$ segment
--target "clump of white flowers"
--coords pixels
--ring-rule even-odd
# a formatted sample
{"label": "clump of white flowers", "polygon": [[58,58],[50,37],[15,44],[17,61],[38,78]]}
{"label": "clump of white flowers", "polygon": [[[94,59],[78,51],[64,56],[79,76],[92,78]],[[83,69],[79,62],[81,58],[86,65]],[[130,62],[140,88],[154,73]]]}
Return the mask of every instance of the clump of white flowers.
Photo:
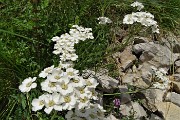
{"label": "clump of white flowers", "polygon": [[150,68],[152,69],[152,73],[154,76],[153,87],[156,88],[164,90],[169,88],[169,78],[166,76],[167,72],[162,68],[158,69],[153,66]]}
{"label": "clump of white flowers", "polygon": [[131,4],[132,7],[137,7],[137,11],[138,9],[139,11],[144,8],[143,4],[137,1]]}
{"label": "clump of white flowers", "polygon": [[[154,15],[150,14],[152,13],[146,12],[142,12],[143,11],[139,12],[133,12],[130,14],[125,15],[124,19],[123,20],[123,24],[133,24],[137,22],[137,23],[141,23],[142,25],[147,27],[151,27],[153,33],[159,33],[159,31],[157,23],[154,19]],[[132,4],[130,4],[132,5],[130,6],[137,7],[139,11],[144,7],[142,4],[143,3],[136,2]]]}
{"label": "clump of white flowers", "polygon": [[[93,106],[90,101],[92,100],[96,100],[98,99],[96,90],[95,89],[98,84],[96,79],[92,78],[88,78],[84,79],[83,77],[79,75],[79,71],[73,68],[73,61],[77,60],[78,57],[75,52],[74,45],[78,43],[80,41],[84,41],[88,39],[93,39],[92,29],[90,28],[84,28],[80,26],[76,25],[73,25],[72,28],[69,33],[64,34],[59,37],[57,36],[52,38],[52,41],[56,42],[54,46],[55,51],[54,49],[53,53],[57,55],[59,55],[60,59],[59,65],[56,67],[53,65],[44,69],[44,70],[40,72],[39,77],[46,79],[41,83],[41,89],[46,92],[37,98],[33,99],[32,104],[32,109],[33,111],[37,111],[42,109],[45,107],[44,111],[48,114],[50,114],[53,109],[57,111],[70,110],[74,109],[75,107],[75,111],[79,111],[88,109],[87,111],[88,113],[86,117],[99,116],[97,117],[99,118],[95,120],[101,120],[101,119],[103,115],[103,109],[97,105],[93,108],[92,106]],[[36,78],[30,79],[32,78],[29,78],[19,87],[21,91],[29,92],[31,88],[35,87],[34,83],[32,83]],[[77,114],[79,112],[75,112],[76,117],[77,116],[82,117],[81,115]],[[26,88],[22,90],[22,86],[26,86]],[[72,112],[68,112],[68,113],[67,117]],[[101,116],[97,115],[101,113]]]}
{"label": "clump of white flowers", "polygon": [[76,25],[71,26],[73,27],[74,28],[70,29],[70,32],[68,33],[66,33],[62,35],[59,37],[57,36],[52,38],[52,41],[55,41],[56,43],[54,46],[55,51],[54,49],[53,53],[57,55],[58,54],[60,54],[60,60],[63,61],[76,61],[78,57],[75,53],[74,44],[78,43],[80,41],[85,41],[87,39],[92,39],[94,38],[91,31],[93,30],[90,28],[84,28],[80,26]]}
{"label": "clump of white flowers", "polygon": [[109,18],[105,17],[100,17],[96,19],[100,20],[99,21],[99,24],[103,24],[112,23],[112,22]]}
{"label": "clump of white flowers", "polygon": [[90,104],[90,106],[86,109],[80,109],[80,110],[76,108],[75,108],[74,112],[73,110],[69,111],[68,112],[65,117],[67,120],[103,120],[104,118],[104,113],[102,112],[105,112],[102,107],[98,104]]}

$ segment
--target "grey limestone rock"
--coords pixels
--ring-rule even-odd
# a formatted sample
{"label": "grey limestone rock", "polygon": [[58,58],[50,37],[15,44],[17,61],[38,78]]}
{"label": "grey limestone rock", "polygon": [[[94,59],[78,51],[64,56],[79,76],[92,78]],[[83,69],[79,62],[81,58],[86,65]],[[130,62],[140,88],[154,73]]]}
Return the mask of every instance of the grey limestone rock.
{"label": "grey limestone rock", "polygon": [[128,87],[124,85],[120,85],[122,86],[119,86],[119,92],[123,94],[119,95],[121,96],[121,101],[120,99],[121,103],[121,104],[125,104],[131,101],[131,97],[130,94],[126,93],[127,91],[128,93]]}
{"label": "grey limestone rock", "polygon": [[115,115],[110,114],[109,116],[104,119],[105,120],[120,120],[118,119],[114,116]]}
{"label": "grey limestone rock", "polygon": [[170,102],[160,102],[156,103],[156,106],[158,110],[163,116],[165,120],[179,120],[180,119],[179,115],[180,117],[180,107]]}
{"label": "grey limestone rock", "polygon": [[172,83],[171,83],[174,91],[179,94],[180,94],[180,82],[172,81]]}
{"label": "grey limestone rock", "polygon": [[154,114],[151,114],[150,119],[148,120],[164,120],[164,119]]}
{"label": "grey limestone rock", "polygon": [[113,93],[114,89],[118,87],[119,83],[119,81],[107,75],[108,73],[108,71],[104,69],[102,69],[96,73],[94,71],[88,70],[84,71],[83,77],[84,75],[84,77],[88,76],[96,78],[102,87],[102,91],[109,93]]}
{"label": "grey limestone rock", "polygon": [[176,61],[175,62],[175,66],[180,67],[180,60]]}
{"label": "grey limestone rock", "polygon": [[134,61],[135,63],[136,57],[136,56],[132,54],[132,50],[130,46],[126,47],[128,48],[125,48],[123,52],[119,52],[114,54],[113,56],[116,60],[118,64],[119,62],[119,65],[122,70],[123,71],[127,70],[129,67],[133,66]]}
{"label": "grey limestone rock", "polygon": [[137,102],[133,102],[133,104],[132,105],[135,112],[135,118],[137,119],[146,118],[147,116],[147,114],[143,107],[138,103]]}
{"label": "grey limestone rock", "polygon": [[134,44],[145,43],[149,42],[151,40],[149,38],[143,37],[135,37],[134,40]]}
{"label": "grey limestone rock", "polygon": [[171,50],[166,47],[159,44],[156,44],[152,42],[148,42],[150,43],[143,43],[137,44],[133,46],[133,51],[137,54],[141,54],[140,59],[143,62],[148,62],[153,65],[157,67],[170,67],[174,62],[175,61],[178,59],[178,54],[175,54],[171,52]]}
{"label": "grey limestone rock", "polygon": [[[167,95],[165,99],[167,102],[171,102],[175,104],[180,107],[180,94],[178,94],[174,92],[170,92],[168,93],[167,94]],[[180,108],[179,107],[179,109],[180,109]]]}

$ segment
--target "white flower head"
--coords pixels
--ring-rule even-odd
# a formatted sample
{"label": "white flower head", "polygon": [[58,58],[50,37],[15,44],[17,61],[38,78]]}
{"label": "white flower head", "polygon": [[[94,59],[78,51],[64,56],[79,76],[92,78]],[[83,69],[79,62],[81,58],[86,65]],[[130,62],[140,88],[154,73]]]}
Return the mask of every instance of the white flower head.
{"label": "white flower head", "polygon": [[74,112],[71,110],[70,111],[69,110],[65,116],[66,119],[70,119],[76,116]]}
{"label": "white flower head", "polygon": [[153,34],[154,33],[159,33],[157,34],[161,33],[159,31],[158,25],[154,24],[156,25],[153,25],[151,26]]}
{"label": "white flower head", "polygon": [[100,20],[99,21],[99,24],[103,24],[112,23],[112,22],[109,18],[105,17],[100,17],[96,19]]}
{"label": "white flower head", "polygon": [[86,108],[84,107],[89,107],[90,103],[90,100],[87,95],[82,95],[84,96],[79,96],[78,101],[78,107],[77,105],[78,109]]}
{"label": "white flower head", "polygon": [[51,40],[55,42],[61,39],[59,38],[61,37],[55,36],[57,37],[53,37]]}
{"label": "white flower head", "polygon": [[57,83],[55,82],[51,82],[47,79],[41,83],[41,89],[50,93],[57,92]]}
{"label": "white flower head", "polygon": [[155,75],[156,80],[155,78],[156,81],[153,83],[153,87],[155,88],[164,90],[165,89],[169,89],[170,86],[169,85],[170,81],[169,83],[169,78],[166,76],[167,72],[166,70],[162,68],[158,69],[154,67],[150,67],[153,69],[153,73],[151,74]]}
{"label": "white flower head", "polygon": [[86,79],[86,86],[89,88],[97,88],[95,87],[99,84],[95,78],[90,78]]}
{"label": "white flower head", "polygon": [[48,67],[46,68],[42,71],[41,72],[39,75],[39,77],[46,78],[44,77],[48,77],[46,76],[53,71],[54,67],[54,65],[50,66],[52,67]]}
{"label": "white flower head", "polygon": [[62,104],[62,109],[65,110],[70,110],[74,108],[77,102],[77,100],[74,94],[75,93],[70,93],[72,94],[68,94],[63,96],[62,97],[60,100]]}
{"label": "white flower head", "polygon": [[59,61],[59,62],[58,68],[62,69],[60,68],[65,68],[66,69],[71,67],[72,68],[74,66],[72,61],[66,62]]}
{"label": "white flower head", "polygon": [[33,83],[36,79],[38,77],[32,77],[34,78],[28,77],[30,78],[26,78],[19,87],[20,91],[23,92],[29,92],[32,88],[36,88],[37,87],[37,83]]}
{"label": "white flower head", "polygon": [[63,71],[62,70],[58,68],[54,68],[51,73],[51,74],[48,75],[47,78],[50,82],[60,82],[61,78],[63,75]]}
{"label": "white flower head", "polygon": [[133,7],[137,7],[137,11],[138,9],[139,11],[144,8],[143,4],[139,2],[135,1],[137,2],[132,3],[131,6]]}
{"label": "white flower head", "polygon": [[84,77],[78,76],[74,76],[71,80],[72,86],[75,87],[82,87],[86,85],[86,83],[84,79],[82,78]]}
{"label": "white flower head", "polygon": [[84,87],[77,87],[75,90],[77,98],[78,97],[83,97],[86,96],[89,100],[91,98],[91,94],[89,93],[91,93],[88,88],[89,87],[82,86]]}
{"label": "white flower head", "polygon": [[90,93],[90,98],[94,100],[98,100],[97,94],[98,96],[98,94],[95,90],[95,88],[88,88],[88,89]]}
{"label": "white flower head", "polygon": [[80,109],[76,107],[75,110],[75,114],[80,117],[87,117],[89,115],[89,111],[88,113],[86,108],[82,108]]}
{"label": "white flower head", "polygon": [[125,16],[123,20],[123,24],[134,24],[132,23],[137,22],[135,21],[136,17],[135,18],[132,14],[128,14],[126,15]]}
{"label": "white flower head", "polygon": [[63,77],[61,81],[62,82],[57,83],[57,91],[59,92],[63,95],[67,95],[68,94],[73,93],[74,88],[73,87],[71,82],[70,84],[70,80],[67,76],[63,76]]}
{"label": "white flower head", "polygon": [[72,54],[66,54],[66,58],[67,57],[66,59],[68,60],[75,61],[79,58],[78,57],[75,53],[70,53]]}
{"label": "white flower head", "polygon": [[37,99],[33,99],[32,102],[32,107],[33,105],[32,110],[33,111],[35,111],[40,110],[44,107],[45,103],[44,101],[47,95],[48,94],[44,94],[38,97],[40,98]]}
{"label": "white flower head", "polygon": [[71,68],[67,68],[66,70],[66,74],[67,74],[69,78],[75,78],[73,77],[78,76],[79,72],[78,70]]}
{"label": "white flower head", "polygon": [[45,102],[45,107],[47,107],[43,110],[48,114],[54,109],[57,110],[62,111],[62,107],[58,105],[61,104],[60,99],[61,99],[61,95],[57,93],[53,93],[52,95],[50,94],[47,95],[44,100]]}

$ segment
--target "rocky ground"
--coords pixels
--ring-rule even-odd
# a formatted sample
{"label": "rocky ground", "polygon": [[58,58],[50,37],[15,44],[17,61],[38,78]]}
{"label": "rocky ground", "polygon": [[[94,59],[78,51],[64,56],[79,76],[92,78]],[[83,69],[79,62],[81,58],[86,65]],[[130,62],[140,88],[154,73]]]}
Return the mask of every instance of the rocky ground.
{"label": "rocky ground", "polygon": [[[123,116],[130,116],[133,110],[133,116],[135,120],[180,120],[180,60],[180,38],[170,36],[172,37],[161,38],[161,41],[152,41],[147,38],[139,37],[134,38],[134,42],[132,46],[127,46],[124,51],[115,53],[113,57],[116,61],[118,68],[120,76],[119,80],[112,78],[107,75],[108,71],[103,69],[96,73],[92,71],[88,70],[85,76],[90,74],[97,78],[99,82],[102,87],[100,91],[103,93],[113,93],[118,90],[123,94],[120,94],[120,98],[121,104],[119,108],[120,114]],[[167,72],[167,76],[169,79],[169,88],[164,90],[151,88],[153,81],[152,76],[152,72],[151,66],[158,68],[163,68]],[[126,94],[129,90],[129,86],[136,88],[134,94]],[[119,120],[112,114],[106,120]],[[107,100],[102,97],[100,100],[101,105]],[[136,100],[133,100],[135,96]]]}

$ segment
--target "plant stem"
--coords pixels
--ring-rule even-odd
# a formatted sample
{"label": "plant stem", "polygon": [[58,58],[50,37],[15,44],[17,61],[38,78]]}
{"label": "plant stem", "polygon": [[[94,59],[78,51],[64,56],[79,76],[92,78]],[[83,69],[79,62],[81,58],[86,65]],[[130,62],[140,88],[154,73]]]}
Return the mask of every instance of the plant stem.
{"label": "plant stem", "polygon": [[54,111],[54,113],[50,120],[54,120],[55,117],[57,113],[57,111]]}
{"label": "plant stem", "polygon": [[31,120],[33,120],[33,119],[30,106],[29,98],[29,94],[27,92],[26,95],[28,107]]}
{"label": "plant stem", "polygon": [[117,95],[126,94],[137,93],[150,88],[152,85],[149,86],[149,87],[138,90],[125,92],[121,93],[117,93],[109,94],[103,94],[104,96],[108,96]]}

